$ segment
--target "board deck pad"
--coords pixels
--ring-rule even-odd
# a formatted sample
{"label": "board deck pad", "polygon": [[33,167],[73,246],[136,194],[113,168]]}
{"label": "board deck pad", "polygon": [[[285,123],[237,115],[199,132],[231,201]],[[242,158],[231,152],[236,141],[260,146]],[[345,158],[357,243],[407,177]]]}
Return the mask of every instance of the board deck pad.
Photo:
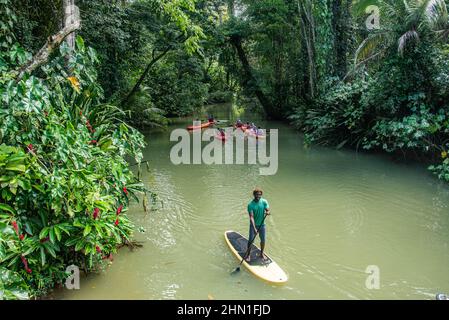
{"label": "board deck pad", "polygon": [[[247,253],[248,245],[249,240],[244,237],[236,232],[228,232],[227,236],[230,242],[239,254],[242,260],[246,253]],[[259,265],[269,264],[273,261],[269,258],[266,260],[261,259],[261,250],[253,244],[251,246],[250,265]],[[256,239],[257,241],[257,236]]]}
{"label": "board deck pad", "polygon": [[261,250],[254,244],[252,245],[250,262],[242,260],[247,251],[248,239],[237,232],[231,231],[225,231],[225,240],[231,251],[234,255],[248,271],[257,277],[271,284],[278,285],[286,283],[288,280],[288,276],[279,266],[276,262],[265,253],[268,259],[265,260],[260,257]]}

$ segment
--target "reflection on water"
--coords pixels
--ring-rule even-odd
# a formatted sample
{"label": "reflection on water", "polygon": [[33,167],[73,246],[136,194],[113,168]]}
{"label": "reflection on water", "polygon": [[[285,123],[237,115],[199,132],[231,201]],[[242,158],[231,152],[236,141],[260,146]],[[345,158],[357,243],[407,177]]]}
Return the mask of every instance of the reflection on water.
{"label": "reflection on water", "polygon": [[[449,189],[434,178],[423,168],[415,165],[395,164],[384,157],[320,148],[304,149],[300,135],[282,123],[258,121],[263,128],[279,128],[279,170],[275,176],[260,176],[258,165],[205,165],[177,166],[170,164],[169,153],[172,145],[169,141],[169,132],[147,134],[149,144],[144,157],[150,159],[151,171],[143,174],[143,180],[159,197],[158,208],[145,215],[140,205],[135,205],[129,210],[137,227],[143,226],[144,233],[136,231],[135,238],[144,243],[144,247],[133,252],[123,249],[115,258],[113,265],[100,275],[91,275],[82,280],[80,291],[63,290],[56,293],[56,298],[75,299],[207,299],[209,295],[219,299],[434,299],[436,292],[449,292],[449,211],[447,205],[449,198]],[[240,272],[236,277],[228,274],[239,264],[224,243],[224,231],[232,229],[247,234],[246,205],[250,199],[252,188],[261,186],[272,208],[272,215],[267,222],[267,251],[289,275],[289,281],[284,287],[273,287],[261,282],[246,272]],[[365,271],[370,264],[380,268],[380,290],[369,290],[364,286],[368,275]],[[223,119],[233,118],[232,109],[221,107],[213,113]],[[172,127],[185,127],[189,122],[188,118]]]}

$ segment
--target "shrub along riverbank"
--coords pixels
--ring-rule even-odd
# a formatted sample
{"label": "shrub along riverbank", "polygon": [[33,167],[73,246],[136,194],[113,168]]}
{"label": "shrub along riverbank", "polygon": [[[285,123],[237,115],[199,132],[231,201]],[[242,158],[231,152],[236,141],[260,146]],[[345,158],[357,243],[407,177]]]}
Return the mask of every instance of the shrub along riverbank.
{"label": "shrub along riverbank", "polygon": [[[7,15],[2,12],[2,32],[0,62],[0,231],[0,298],[10,299],[39,297],[67,278],[66,267],[73,264],[88,272],[96,269],[114,253],[119,245],[130,240],[133,228],[126,212],[131,199],[137,199],[135,193],[146,190],[129,169],[125,156],[141,160],[141,149],[144,145],[143,136],[123,121],[124,115],[121,110],[113,106],[102,104],[102,89],[97,85],[95,66],[97,59],[95,52],[85,46],[82,38],[78,37],[74,52],[64,43],[60,48],[35,76],[26,75],[19,80],[15,71],[32,56],[16,43],[13,34],[3,28],[10,29],[15,21],[14,16],[10,10]],[[2,1],[2,10],[8,10],[7,2]]]}

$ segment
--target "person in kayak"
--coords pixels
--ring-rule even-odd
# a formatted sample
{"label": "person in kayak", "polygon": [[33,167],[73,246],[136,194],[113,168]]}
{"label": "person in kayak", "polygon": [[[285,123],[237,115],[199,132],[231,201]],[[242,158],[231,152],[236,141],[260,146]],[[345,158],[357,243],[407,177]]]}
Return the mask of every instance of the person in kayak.
{"label": "person in kayak", "polygon": [[224,139],[226,138],[225,131],[223,128],[218,128],[218,137],[222,138],[220,139]]}
{"label": "person in kayak", "polygon": [[[258,229],[259,231],[258,235],[260,239],[261,257],[264,260],[268,259],[264,253],[266,234],[266,230],[264,220],[265,214],[270,215],[269,203],[266,199],[262,198],[263,192],[261,189],[255,189],[253,192],[254,199],[249,203],[247,209],[249,216],[250,220],[249,235],[249,241],[253,240]],[[251,258],[251,249],[248,245],[248,255],[246,259],[247,262],[250,262]]]}
{"label": "person in kayak", "polygon": [[211,123],[215,122],[215,119],[213,115],[211,115],[213,114],[209,115],[208,120],[209,123]]}
{"label": "person in kayak", "polygon": [[241,128],[243,125],[242,121],[239,119],[238,119],[236,123],[236,127],[239,128]]}

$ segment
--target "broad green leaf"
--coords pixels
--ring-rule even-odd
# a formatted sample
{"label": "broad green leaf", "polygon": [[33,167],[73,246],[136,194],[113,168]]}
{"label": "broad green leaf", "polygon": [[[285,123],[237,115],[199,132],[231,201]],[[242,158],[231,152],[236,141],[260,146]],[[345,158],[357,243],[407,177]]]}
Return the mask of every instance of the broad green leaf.
{"label": "broad green leaf", "polygon": [[84,228],[83,236],[87,236],[90,232],[92,227],[91,225],[86,225],[85,230]]}
{"label": "broad green leaf", "polygon": [[4,204],[0,203],[0,210],[7,211],[13,214],[15,214],[15,210],[10,206],[8,204]]}

